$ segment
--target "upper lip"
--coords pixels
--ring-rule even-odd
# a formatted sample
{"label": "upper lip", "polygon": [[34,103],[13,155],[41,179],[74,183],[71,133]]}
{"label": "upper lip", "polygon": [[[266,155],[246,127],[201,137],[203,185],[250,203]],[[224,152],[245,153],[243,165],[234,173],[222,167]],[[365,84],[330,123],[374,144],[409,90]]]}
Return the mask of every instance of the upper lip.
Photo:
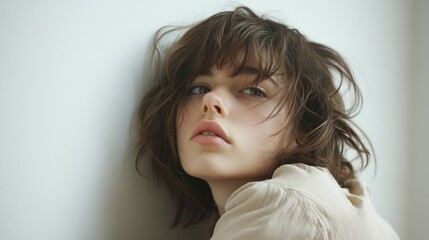
{"label": "upper lip", "polygon": [[202,121],[197,125],[192,133],[192,138],[206,131],[209,132],[211,132],[217,135],[222,138],[225,142],[230,143],[230,141],[229,137],[226,133],[225,131],[217,122],[213,121],[203,120],[205,121]]}

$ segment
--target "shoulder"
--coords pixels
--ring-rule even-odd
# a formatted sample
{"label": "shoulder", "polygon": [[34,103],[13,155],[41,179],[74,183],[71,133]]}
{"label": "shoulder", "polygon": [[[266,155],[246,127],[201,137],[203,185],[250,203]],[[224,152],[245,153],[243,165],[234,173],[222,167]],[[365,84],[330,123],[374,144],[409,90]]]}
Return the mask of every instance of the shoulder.
{"label": "shoulder", "polygon": [[262,207],[266,205],[280,207],[288,207],[291,202],[295,201],[311,203],[316,206],[322,201],[325,195],[330,195],[334,192],[341,192],[342,190],[326,168],[314,167],[303,164],[288,164],[280,167],[275,171],[271,179],[257,182],[251,182],[241,187],[231,195],[226,207],[233,207],[240,204],[244,201],[256,201],[257,205]]}
{"label": "shoulder", "polygon": [[[221,239],[226,236],[229,239],[284,239],[284,236],[288,236],[292,239],[331,239],[332,231],[332,223],[330,219],[329,214],[325,209],[313,195],[305,191],[291,187],[281,181],[276,181],[269,180],[265,181],[248,183],[232,194],[226,205],[226,212],[219,220],[216,226],[213,239]],[[237,229],[244,229],[238,232]]]}
{"label": "shoulder", "polygon": [[342,189],[337,183],[327,169],[300,164],[282,165],[275,171],[272,178],[261,182],[253,182],[246,184],[234,192],[227,201],[225,208],[226,212],[218,221],[215,228],[213,239],[319,239],[358,239],[362,236],[366,239],[386,239],[385,236],[395,236],[394,232],[388,224],[378,216],[372,207],[367,188],[357,180],[351,181],[349,189]]}
{"label": "shoulder", "polygon": [[[328,209],[331,205],[336,207],[340,204],[350,205],[350,201],[346,198],[346,189],[342,189],[338,184],[334,178],[326,168],[309,166],[304,164],[287,164],[277,168],[271,179],[258,182],[252,182],[245,185],[240,188],[232,194],[227,204],[234,205],[240,204],[243,200],[251,198],[258,201],[259,204],[266,204],[268,200],[271,205],[279,204],[281,206],[289,206],[285,204],[295,200],[302,202],[311,203],[319,209]],[[365,197],[365,188],[359,194]]]}
{"label": "shoulder", "polygon": [[310,191],[320,189],[320,184],[326,185],[330,185],[332,189],[338,190],[339,186],[335,179],[330,173],[328,169],[320,167],[311,166],[303,164],[287,164],[281,166],[275,170],[271,179],[265,181],[268,182],[277,183],[289,188],[298,188],[304,191]]}

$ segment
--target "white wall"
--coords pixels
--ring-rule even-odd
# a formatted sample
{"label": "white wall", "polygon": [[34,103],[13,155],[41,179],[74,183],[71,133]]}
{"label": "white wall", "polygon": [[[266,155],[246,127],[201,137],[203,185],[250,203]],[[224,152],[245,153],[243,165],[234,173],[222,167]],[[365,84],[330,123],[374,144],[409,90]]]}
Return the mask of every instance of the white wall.
{"label": "white wall", "polygon": [[[133,170],[133,160],[129,145],[131,125],[138,101],[146,90],[143,78],[147,75],[149,42],[156,29],[167,24],[179,24],[190,23],[230,6],[235,6],[237,2],[208,0],[158,1],[4,1],[0,2],[0,233],[0,240],[46,239],[79,240],[92,239],[201,239],[207,231],[203,225],[184,230],[168,228],[173,212],[172,203],[164,189],[156,190],[148,180],[139,177]],[[361,177],[372,186],[374,202],[380,214],[388,220],[403,238],[407,236],[407,222],[425,221],[415,208],[412,215],[407,215],[407,193],[415,194],[416,190],[407,191],[409,170],[407,143],[408,95],[414,95],[413,89],[423,91],[429,86],[423,80],[425,68],[421,67],[420,79],[409,89],[410,31],[412,4],[402,1],[352,1],[333,0],[320,2],[310,1],[256,1],[243,1],[258,12],[271,14],[297,28],[312,39],[329,45],[341,52],[350,61],[364,93],[364,107],[357,121],[371,138],[376,149],[378,165],[377,174],[374,179],[371,169]],[[411,181],[417,189],[424,186],[419,179],[423,173]],[[423,167],[415,160],[412,171]],[[428,230],[420,227],[418,233],[428,235]]]}

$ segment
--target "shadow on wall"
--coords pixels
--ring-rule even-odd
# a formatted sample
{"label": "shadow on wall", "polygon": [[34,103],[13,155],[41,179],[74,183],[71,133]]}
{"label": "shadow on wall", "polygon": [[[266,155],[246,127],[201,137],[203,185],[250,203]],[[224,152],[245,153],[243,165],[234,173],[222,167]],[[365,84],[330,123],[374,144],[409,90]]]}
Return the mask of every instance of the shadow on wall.
{"label": "shadow on wall", "polygon": [[110,200],[111,204],[106,210],[107,219],[108,225],[111,225],[110,230],[106,229],[109,235],[106,239],[115,240],[120,240],[125,239],[129,240],[154,239],[209,239],[208,227],[203,224],[200,224],[186,229],[178,228],[171,229],[170,227],[174,214],[174,206],[170,196],[165,187],[161,186],[158,190],[153,184],[151,179],[146,179],[136,173],[134,166],[134,159],[129,156],[125,161],[124,167],[120,178],[113,189]]}
{"label": "shadow on wall", "polygon": [[[152,175],[149,163],[145,162],[144,173],[147,178],[140,176],[135,168],[135,162],[136,150],[133,145],[137,131],[137,127],[134,121],[137,113],[137,107],[136,107],[131,125],[129,136],[129,146],[122,159],[120,160],[122,164],[118,168],[112,183],[109,186],[111,187],[105,210],[106,227],[105,231],[107,236],[103,239],[113,240],[170,239],[209,239],[210,233],[209,227],[207,223],[203,223],[184,229],[180,227],[174,228],[170,228],[175,212],[175,206],[165,186],[161,183],[160,188],[157,188],[152,180]],[[143,74],[136,81],[135,87],[137,99],[135,105],[137,106],[142,97],[142,93],[147,93],[153,82],[149,79],[153,79],[151,69],[151,65],[152,57],[151,52],[148,48],[144,59]]]}

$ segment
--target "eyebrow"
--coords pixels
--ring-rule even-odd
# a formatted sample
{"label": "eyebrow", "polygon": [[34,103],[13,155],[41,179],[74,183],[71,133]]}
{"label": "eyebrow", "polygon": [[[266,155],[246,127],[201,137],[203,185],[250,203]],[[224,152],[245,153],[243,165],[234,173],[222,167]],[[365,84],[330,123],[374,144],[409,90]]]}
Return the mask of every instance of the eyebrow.
{"label": "eyebrow", "polygon": [[[241,67],[239,72],[236,75],[248,74],[255,75],[259,74],[259,70],[253,67],[249,66],[245,66]],[[279,87],[279,85],[278,81],[271,77],[268,78],[263,80],[269,80],[277,87]],[[209,72],[206,74],[203,75],[212,76],[214,75],[212,69],[209,69]]]}

